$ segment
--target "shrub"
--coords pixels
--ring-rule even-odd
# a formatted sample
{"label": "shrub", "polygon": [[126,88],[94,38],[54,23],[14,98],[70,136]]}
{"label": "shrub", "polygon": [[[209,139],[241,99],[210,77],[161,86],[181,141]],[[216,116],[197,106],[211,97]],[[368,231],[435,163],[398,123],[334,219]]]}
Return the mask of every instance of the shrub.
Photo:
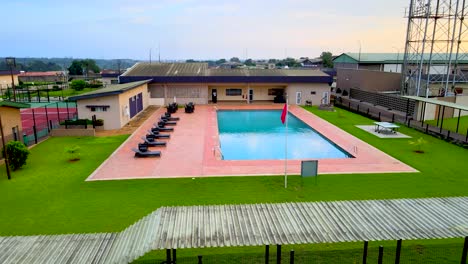
{"label": "shrub", "polygon": [[68,156],[68,160],[71,161],[76,161],[80,160],[80,147],[76,145],[73,146],[65,148],[65,150]]}
{"label": "shrub", "polygon": [[427,142],[421,137],[413,141],[409,141],[410,146],[411,145],[414,145],[416,148],[417,149],[413,151],[419,153],[424,153],[424,150],[422,150],[422,146],[426,144]]}
{"label": "shrub", "polygon": [[58,91],[63,90],[58,86],[60,85],[53,85],[52,90],[54,91]]}
{"label": "shrub", "polygon": [[104,122],[104,120],[102,119],[96,119],[95,124],[95,126],[103,126]]}
{"label": "shrub", "polygon": [[30,152],[29,150],[22,142],[18,141],[11,141],[6,144],[6,150],[8,158],[9,165],[12,170],[14,171],[20,168],[27,163],[26,162],[28,156]]}
{"label": "shrub", "polygon": [[83,80],[74,80],[70,83],[70,87],[76,91],[80,91],[84,89],[87,85],[87,83]]}

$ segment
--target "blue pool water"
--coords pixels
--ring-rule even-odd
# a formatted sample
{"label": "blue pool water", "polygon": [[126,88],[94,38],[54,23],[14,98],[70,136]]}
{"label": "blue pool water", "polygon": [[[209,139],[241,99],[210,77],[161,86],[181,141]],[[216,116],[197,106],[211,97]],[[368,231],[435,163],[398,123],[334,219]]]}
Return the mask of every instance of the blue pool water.
{"label": "blue pool water", "polygon": [[[225,160],[260,160],[285,159],[285,125],[283,125],[280,118],[281,114],[281,110],[241,110],[237,111],[227,110],[221,110],[217,112],[219,136],[222,154]],[[287,142],[288,146],[287,155],[287,159],[309,159],[332,158],[346,158],[350,157],[349,155],[334,144],[326,139],[306,124],[293,115],[288,114],[288,135]]]}

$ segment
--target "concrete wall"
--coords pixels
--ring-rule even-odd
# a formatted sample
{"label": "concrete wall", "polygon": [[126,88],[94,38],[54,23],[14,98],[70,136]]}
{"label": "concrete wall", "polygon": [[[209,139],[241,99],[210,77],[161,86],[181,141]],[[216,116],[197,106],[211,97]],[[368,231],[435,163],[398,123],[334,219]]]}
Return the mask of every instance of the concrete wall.
{"label": "concrete wall", "polygon": [[[149,104],[149,96],[147,84],[145,84],[120,94],[88,99],[82,99],[77,102],[78,110],[78,115],[80,119],[91,119],[94,114],[97,119],[104,119],[104,124],[103,129],[105,130],[118,129],[122,127],[131,120],[127,114],[126,107],[129,107],[129,100],[128,99],[142,92],[143,108],[144,110]],[[107,105],[110,107],[104,112],[92,112],[90,108],[86,107],[86,105]]]}
{"label": "concrete wall", "polygon": [[[468,107],[468,95],[465,95],[461,96],[456,96],[456,103],[464,106]],[[461,116],[466,116],[468,115],[468,111],[461,111]],[[457,110],[455,111],[454,112],[454,117],[458,117],[459,111]]]}
{"label": "concrete wall", "polygon": [[139,95],[137,94],[142,93],[143,106],[143,110],[147,108],[149,104],[149,98],[148,85],[146,84],[140,85],[142,86],[137,87],[118,95],[118,103],[120,107],[119,111],[118,112],[118,116],[119,128],[123,127],[126,124],[131,120],[127,113],[126,109],[129,107],[129,99],[134,96]]}
{"label": "concrete wall", "polygon": [[[1,89],[5,89],[12,86],[11,77],[11,75],[0,75],[0,87]],[[13,77],[15,85],[18,85],[19,83],[18,79],[18,75],[13,75]]]}
{"label": "concrete wall", "polygon": [[[212,90],[217,89],[218,101],[238,101],[247,100],[249,92],[249,89],[253,90],[253,101],[273,101],[276,95],[268,95],[268,89],[285,89],[286,85],[284,84],[273,85],[269,84],[237,84],[223,85],[215,84],[209,86],[208,95],[209,96],[208,100],[211,101]],[[242,94],[238,96],[226,96],[226,90],[231,88],[238,89],[242,89]]]}
{"label": "concrete wall", "polygon": [[337,82],[336,87],[349,92],[349,88],[357,88],[366,91],[396,91],[400,89],[401,79],[401,74],[395,73],[376,71],[365,70],[343,69],[337,69]]}
{"label": "concrete wall", "polygon": [[18,140],[22,141],[22,125],[21,120],[20,109],[8,107],[0,107],[0,115],[1,115],[4,132],[4,134],[6,141],[12,140],[14,139],[13,134],[13,130],[11,130],[15,127],[18,127]]}
{"label": "concrete wall", "polygon": [[[328,92],[328,96],[327,100],[329,101],[330,92],[331,88],[328,84],[320,83],[304,83],[302,84],[289,84],[286,91],[288,95],[289,100],[289,104],[294,104],[305,105],[305,101],[311,101],[313,105],[320,105],[325,92]],[[296,102],[297,92],[301,92],[301,98],[300,102]]]}
{"label": "concrete wall", "polygon": [[[118,95],[112,95],[108,96],[88,99],[79,100],[77,101],[78,115],[78,119],[92,119],[92,116],[95,115],[97,119],[104,119],[104,124],[103,129],[107,130],[120,128],[120,115],[121,113],[119,104]],[[90,108],[86,107],[88,105],[108,105],[109,107],[106,112],[92,112]]]}
{"label": "concrete wall", "polygon": [[95,136],[95,129],[89,128],[87,129],[55,129],[51,130],[51,136],[63,137],[64,136]]}

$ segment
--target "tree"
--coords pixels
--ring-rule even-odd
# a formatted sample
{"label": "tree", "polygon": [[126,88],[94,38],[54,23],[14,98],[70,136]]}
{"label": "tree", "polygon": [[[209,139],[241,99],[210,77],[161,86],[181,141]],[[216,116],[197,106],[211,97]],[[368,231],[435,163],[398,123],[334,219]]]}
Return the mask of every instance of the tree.
{"label": "tree", "polygon": [[89,73],[91,71],[95,73],[99,73],[100,72],[100,68],[96,65],[96,62],[92,59],[86,59],[81,61],[82,65],[82,66],[85,70],[85,73]]}
{"label": "tree", "polygon": [[322,63],[325,68],[333,68],[332,53],[330,52],[322,52],[320,56],[321,60],[322,58]]}
{"label": "tree", "polygon": [[226,63],[226,59],[220,59],[216,61],[216,64],[219,65],[225,63]]}
{"label": "tree", "polygon": [[232,57],[230,60],[230,62],[235,62],[240,63],[240,59],[237,57]]}
{"label": "tree", "polygon": [[13,171],[14,171],[20,168],[27,163],[26,162],[28,156],[30,152],[28,149],[22,142],[18,141],[11,141],[6,144],[6,150],[9,163],[9,165]]}
{"label": "tree", "polygon": [[193,63],[198,62],[193,59],[188,59],[187,58],[186,63]]}
{"label": "tree", "polygon": [[70,75],[83,75],[83,71],[82,64],[80,60],[74,60],[68,69]]}
{"label": "tree", "polygon": [[252,59],[248,59],[243,63],[247,66],[256,66],[256,65],[253,61]]}
{"label": "tree", "polygon": [[84,89],[86,87],[87,83],[83,80],[74,80],[70,83],[70,87],[76,91],[80,91]]}

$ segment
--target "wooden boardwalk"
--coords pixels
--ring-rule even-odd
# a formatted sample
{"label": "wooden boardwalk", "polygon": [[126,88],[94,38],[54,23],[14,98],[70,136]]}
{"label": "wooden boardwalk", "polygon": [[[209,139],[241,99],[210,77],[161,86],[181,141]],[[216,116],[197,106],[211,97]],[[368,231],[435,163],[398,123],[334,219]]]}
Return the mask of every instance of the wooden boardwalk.
{"label": "wooden boardwalk", "polygon": [[328,243],[332,242],[426,239],[468,237],[468,197],[447,198],[406,199],[292,203],[240,205],[162,207],[137,222],[120,233],[83,234],[65,235],[0,237],[0,263],[128,263],[138,258],[151,250],[212,247],[249,246],[283,244]]}

